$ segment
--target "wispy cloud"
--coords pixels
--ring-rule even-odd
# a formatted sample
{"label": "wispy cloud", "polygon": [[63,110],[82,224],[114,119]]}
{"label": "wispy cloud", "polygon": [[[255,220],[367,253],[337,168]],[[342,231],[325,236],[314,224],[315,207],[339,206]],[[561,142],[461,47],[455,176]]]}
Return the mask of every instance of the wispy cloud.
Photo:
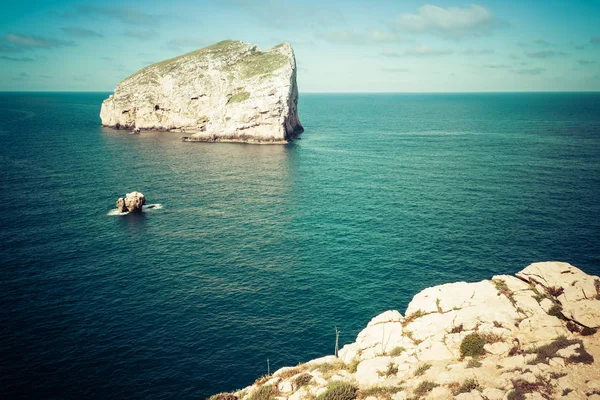
{"label": "wispy cloud", "polygon": [[37,75],[40,77],[46,79],[53,79],[53,77],[48,75]]}
{"label": "wispy cloud", "polygon": [[577,61],[580,65],[589,65],[594,64],[597,62],[588,60],[581,59]]}
{"label": "wispy cloud", "polygon": [[82,38],[101,38],[105,36],[93,30],[81,27],[64,27],[60,29],[71,37]]}
{"label": "wispy cloud", "polygon": [[35,35],[23,35],[10,33],[3,38],[7,42],[13,45],[25,48],[55,48],[75,45],[74,41],[68,41],[57,39],[51,38],[47,38]]}
{"label": "wispy cloud", "polygon": [[419,45],[405,51],[404,54],[410,56],[439,56],[451,54],[454,52],[449,49],[437,49],[431,48],[427,46]]}
{"label": "wispy cloud", "polygon": [[438,6],[426,4],[420,7],[417,13],[414,14],[408,13],[400,15],[395,22],[395,26],[399,29],[414,33],[435,33],[442,34],[453,37],[472,36],[477,36],[489,33],[492,28],[496,25],[496,21],[492,13],[484,7],[473,4],[465,8],[455,7],[443,8]]}
{"label": "wispy cloud", "polygon": [[124,35],[130,37],[135,38],[141,40],[149,40],[157,37],[158,35],[157,31],[151,30],[132,30],[128,29],[123,32]]}
{"label": "wispy cloud", "polygon": [[494,52],[494,50],[490,49],[468,49],[464,51],[463,50],[463,54],[468,55],[478,56],[479,55],[486,55],[493,54]]}
{"label": "wispy cloud", "polygon": [[492,63],[488,63],[483,65],[484,68],[497,69],[506,69],[511,67],[505,64]]}
{"label": "wispy cloud", "polygon": [[595,44],[600,44],[600,36],[595,36],[590,39],[590,43]]}
{"label": "wispy cloud", "polygon": [[35,59],[30,57],[20,57],[4,56],[0,56],[0,60],[15,62],[31,62],[35,61]]}
{"label": "wispy cloud", "polygon": [[525,54],[526,56],[531,58],[542,59],[559,56],[564,56],[568,55],[567,53],[559,51],[536,51],[534,52],[526,52]]}
{"label": "wispy cloud", "polygon": [[530,68],[518,69],[510,70],[513,72],[517,74],[524,75],[539,75],[546,71],[546,70],[547,69],[538,67],[539,68]]}
{"label": "wispy cloud", "polygon": [[574,44],[573,47],[573,49],[578,50],[583,50],[585,49],[585,45],[578,44]]}
{"label": "wispy cloud", "polygon": [[389,43],[402,41],[402,37],[394,32],[389,32],[378,30],[366,31],[358,31],[346,30],[344,31],[340,31],[320,32],[316,34],[316,37],[324,41],[336,44],[363,45],[374,43]]}

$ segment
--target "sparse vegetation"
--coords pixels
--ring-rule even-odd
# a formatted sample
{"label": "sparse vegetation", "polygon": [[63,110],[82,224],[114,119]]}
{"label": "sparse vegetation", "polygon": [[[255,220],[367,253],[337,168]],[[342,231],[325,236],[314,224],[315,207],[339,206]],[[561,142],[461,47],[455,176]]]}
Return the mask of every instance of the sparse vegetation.
{"label": "sparse vegetation", "polygon": [[351,400],[356,398],[356,387],[349,382],[341,381],[331,381],[327,386],[327,391],[317,397],[317,400]]}
{"label": "sparse vegetation", "polygon": [[242,91],[244,92],[239,92],[233,95],[232,96],[228,101],[227,104],[230,104],[242,102],[246,100],[250,97],[250,93],[248,92]]}
{"label": "sparse vegetation", "polygon": [[456,396],[462,393],[468,393],[473,390],[477,390],[482,389],[478,382],[475,378],[467,379],[461,383],[457,382],[454,382],[448,385],[449,389],[451,390],[453,395]]}
{"label": "sparse vegetation", "polygon": [[272,378],[272,376],[270,375],[263,375],[255,380],[254,384],[257,385],[261,385],[268,381],[268,380]]}
{"label": "sparse vegetation", "polygon": [[414,389],[413,394],[417,397],[415,398],[419,398],[430,392],[431,390],[439,385],[432,381],[424,380],[426,381],[423,381]]}
{"label": "sparse vegetation", "polygon": [[440,305],[441,300],[438,298],[436,298],[436,305],[438,313],[443,313],[443,311]]}
{"label": "sparse vegetation", "polygon": [[414,376],[417,377],[422,376],[426,371],[430,369],[432,365],[428,363],[427,363],[420,365],[415,371]]}
{"label": "sparse vegetation", "polygon": [[564,388],[562,392],[562,396],[566,396],[574,390],[570,388]]}
{"label": "sparse vegetation", "polygon": [[238,397],[230,393],[220,393],[209,397],[209,399],[207,400],[238,400]]}
{"label": "sparse vegetation", "polygon": [[510,392],[507,397],[508,400],[525,400],[525,395],[528,393],[538,392],[545,398],[550,400],[553,399],[553,393],[554,389],[550,382],[542,377],[538,375],[536,382],[531,382],[521,379],[517,379],[512,381],[513,387],[513,391]]}
{"label": "sparse vegetation", "polygon": [[554,304],[547,312],[548,315],[554,316],[560,319],[565,319],[565,318],[562,312],[562,306],[561,306],[558,304]]}
{"label": "sparse vegetation", "polygon": [[323,375],[326,379],[330,378],[332,376],[337,372],[341,370],[346,368],[346,366],[344,362],[340,360],[338,360],[333,362],[327,363],[318,364],[316,367]]}
{"label": "sparse vegetation", "polygon": [[559,287],[553,286],[547,288],[547,292],[551,295],[555,297],[557,297],[564,293],[564,289],[563,287]]}
{"label": "sparse vegetation", "polygon": [[355,358],[348,364],[346,369],[351,373],[355,373],[360,362],[360,359],[356,358]]}
{"label": "sparse vegetation", "polygon": [[405,317],[402,323],[403,326],[406,326],[418,318],[419,318],[424,316],[428,314],[426,313],[420,309]]}
{"label": "sparse vegetation", "polygon": [[568,375],[566,372],[559,372],[551,371],[549,375],[551,379],[553,379],[555,380]]}
{"label": "sparse vegetation", "polygon": [[276,385],[263,385],[257,389],[250,395],[249,400],[270,400],[279,394]]}
{"label": "sparse vegetation", "polygon": [[256,76],[268,74],[273,72],[283,67],[288,61],[287,57],[277,52],[260,52],[258,53],[252,54],[242,59],[235,65],[238,69],[239,73],[239,78],[246,79]]}
{"label": "sparse vegetation", "polygon": [[480,333],[475,332],[466,336],[462,341],[460,346],[461,358],[468,357],[466,356],[476,357],[485,355],[484,344],[485,346],[486,342],[484,338]]}
{"label": "sparse vegetation", "polygon": [[491,332],[484,332],[479,334],[481,335],[481,336],[485,342],[485,343],[490,344],[504,341],[504,339],[501,335]]}
{"label": "sparse vegetation", "polygon": [[386,370],[384,371],[378,371],[378,375],[381,376],[388,377],[395,376],[398,372],[398,366],[392,362],[389,362]]}
{"label": "sparse vegetation", "polygon": [[312,379],[312,375],[311,375],[307,373],[303,373],[303,374],[297,376],[293,381],[294,386],[296,389],[300,388],[309,384]]}
{"label": "sparse vegetation", "polygon": [[374,386],[369,388],[363,389],[358,390],[358,399],[364,399],[368,397],[373,396],[378,398],[382,398],[387,400],[391,400],[391,396],[396,393],[405,389],[401,386]]}
{"label": "sparse vegetation", "polygon": [[504,327],[502,323],[498,321],[495,320],[493,321],[494,327],[498,328],[502,328]]}
{"label": "sparse vegetation", "polygon": [[394,348],[389,352],[388,351],[388,355],[394,357],[400,356],[406,349],[405,348],[401,346],[398,346]]}

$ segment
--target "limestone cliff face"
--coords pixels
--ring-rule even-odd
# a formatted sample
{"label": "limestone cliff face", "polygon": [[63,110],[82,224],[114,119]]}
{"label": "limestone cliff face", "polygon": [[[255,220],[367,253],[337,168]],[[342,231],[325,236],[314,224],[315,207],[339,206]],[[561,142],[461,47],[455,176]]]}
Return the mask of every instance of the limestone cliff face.
{"label": "limestone cliff face", "polygon": [[305,399],[329,400],[334,399],[396,400],[419,399],[505,400],[518,399],[600,399],[600,278],[588,275],[568,263],[546,262],[532,264],[514,276],[501,275],[476,283],[457,282],[425,289],[414,297],[403,316],[396,310],[387,311],[373,318],[358,335],[355,342],[348,344],[339,351],[339,358],[331,355],[292,367],[286,367],[257,380],[253,385],[233,393],[214,395],[210,400]]}
{"label": "limestone cliff face", "polygon": [[296,65],[293,49],[286,42],[262,53],[256,45],[235,41],[224,41],[214,45],[148,66],[120,83],[113,94],[103,102],[100,115],[103,125],[120,129],[161,130],[189,133],[189,140],[285,143],[303,131],[297,112],[298,92],[296,80]]}

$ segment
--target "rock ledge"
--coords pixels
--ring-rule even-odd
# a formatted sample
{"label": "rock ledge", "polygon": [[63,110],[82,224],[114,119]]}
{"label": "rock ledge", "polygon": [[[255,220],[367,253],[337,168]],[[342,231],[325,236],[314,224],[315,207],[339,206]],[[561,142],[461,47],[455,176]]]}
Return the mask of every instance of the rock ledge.
{"label": "rock ledge", "polygon": [[259,378],[254,384],[239,391],[212,396],[211,400],[302,399],[448,399],[512,400],[521,399],[600,399],[600,296],[600,278],[588,275],[570,264],[557,262],[534,263],[513,276],[501,275],[476,283],[459,282],[428,288],[417,294],[409,304],[404,316],[394,309],[373,318],[358,335],[355,342],[344,346],[339,352],[339,357],[327,356],[293,367],[282,368],[270,376]]}

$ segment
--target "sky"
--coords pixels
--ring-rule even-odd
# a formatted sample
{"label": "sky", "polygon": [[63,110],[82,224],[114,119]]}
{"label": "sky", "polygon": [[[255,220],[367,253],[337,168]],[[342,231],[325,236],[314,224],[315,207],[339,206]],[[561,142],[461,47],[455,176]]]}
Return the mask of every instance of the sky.
{"label": "sky", "polygon": [[112,91],[120,81],[147,65],[227,39],[257,44],[264,50],[285,41],[293,45],[298,65],[299,92],[485,92],[508,91],[600,91],[600,0],[502,0],[477,2],[436,0],[429,2],[405,0],[211,0],[187,1],[175,0],[115,1],[37,0],[21,1],[5,0],[0,7],[0,91]]}

